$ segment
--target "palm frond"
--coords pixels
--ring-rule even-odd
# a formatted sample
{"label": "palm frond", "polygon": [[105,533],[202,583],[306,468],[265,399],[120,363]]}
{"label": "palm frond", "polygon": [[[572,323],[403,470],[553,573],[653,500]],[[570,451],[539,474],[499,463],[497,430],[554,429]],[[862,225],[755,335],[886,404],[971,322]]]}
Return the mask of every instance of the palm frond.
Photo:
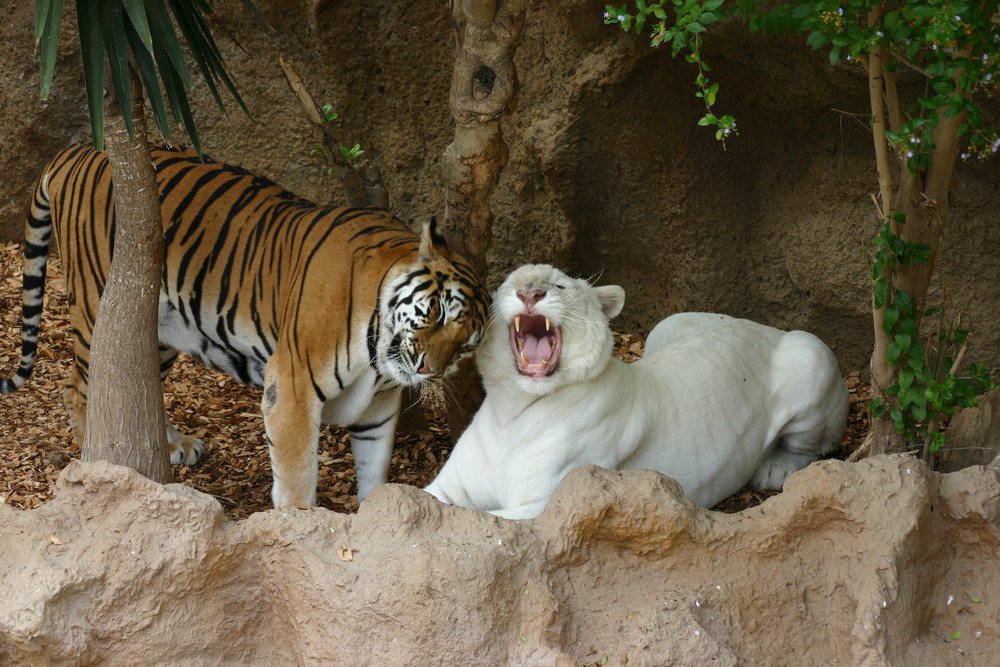
{"label": "palm frond", "polygon": [[41,99],[47,99],[50,91],[53,77],[63,11],[63,0],[36,0],[35,7],[35,32],[36,48],[39,48],[40,66],[40,93]]}
{"label": "palm frond", "polygon": [[[76,0],[78,25],[91,124],[96,146],[103,148],[104,90],[106,71],[130,134],[134,136],[130,102],[131,88],[128,69],[134,68],[139,74],[159,129],[165,138],[170,139],[170,118],[182,122],[195,148],[201,150],[189,94],[193,82],[178,29],[189,54],[217,105],[225,112],[226,107],[220,92],[220,83],[249,117],[250,112],[230,75],[212,32],[209,19],[216,20],[211,7],[205,0]],[[44,100],[51,90],[64,0],[35,0],[35,34],[40,53],[41,93]],[[251,0],[242,0],[244,5],[263,22],[267,22]]]}

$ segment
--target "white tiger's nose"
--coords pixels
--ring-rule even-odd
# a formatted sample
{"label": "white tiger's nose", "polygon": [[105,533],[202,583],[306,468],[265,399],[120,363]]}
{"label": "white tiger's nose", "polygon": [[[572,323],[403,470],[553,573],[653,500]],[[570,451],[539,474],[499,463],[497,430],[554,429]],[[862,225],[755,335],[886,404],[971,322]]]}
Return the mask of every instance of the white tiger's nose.
{"label": "white tiger's nose", "polygon": [[544,290],[534,289],[520,289],[516,292],[519,299],[529,308],[546,296],[546,292]]}

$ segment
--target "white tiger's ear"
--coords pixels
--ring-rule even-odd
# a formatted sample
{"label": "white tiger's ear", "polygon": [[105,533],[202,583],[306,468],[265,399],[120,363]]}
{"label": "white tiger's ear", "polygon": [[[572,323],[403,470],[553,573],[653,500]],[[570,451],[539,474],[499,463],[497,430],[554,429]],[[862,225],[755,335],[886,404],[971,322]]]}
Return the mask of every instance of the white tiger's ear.
{"label": "white tiger's ear", "polygon": [[602,307],[602,311],[609,320],[615,317],[621,312],[624,305],[625,295],[625,290],[621,287],[614,284],[609,286],[603,286],[594,288]]}
{"label": "white tiger's ear", "polygon": [[442,233],[435,217],[432,217],[430,221],[423,226],[419,251],[419,256],[421,261],[426,263],[436,259],[445,259],[450,261],[452,258],[452,253],[448,250],[446,239]]}

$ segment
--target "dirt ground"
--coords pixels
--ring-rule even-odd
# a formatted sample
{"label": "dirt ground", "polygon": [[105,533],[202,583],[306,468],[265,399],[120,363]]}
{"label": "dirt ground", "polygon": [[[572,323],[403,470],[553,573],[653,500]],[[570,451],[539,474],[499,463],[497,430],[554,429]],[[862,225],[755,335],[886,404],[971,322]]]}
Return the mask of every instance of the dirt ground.
{"label": "dirt ground", "polygon": [[[197,466],[174,466],[174,479],[216,498],[231,518],[238,519],[270,508],[270,471],[258,391],[241,385],[224,374],[207,369],[182,355],[165,383],[165,406],[178,429],[201,438],[207,443],[207,454]],[[62,400],[62,388],[72,364],[72,341],[59,258],[53,255],[50,259],[38,360],[34,375],[20,391],[0,397],[0,500],[18,508],[33,509],[50,498],[56,478],[69,461],[79,457],[79,446],[73,442]],[[423,486],[432,480],[450,452],[451,440],[439,401],[440,391],[425,391],[423,406],[429,429],[399,434],[390,467],[390,481]],[[318,505],[341,512],[358,511],[353,459],[346,431],[337,427],[325,427],[320,448]],[[11,374],[20,359],[21,245],[10,241],[0,245],[0,373]],[[852,396],[848,430],[841,445],[832,457],[845,459],[860,443],[866,433],[868,389],[854,373],[846,378]],[[718,506],[725,511],[736,511],[757,504],[774,493],[745,489]],[[641,356],[643,340],[637,336],[617,333],[617,354],[628,361]]]}

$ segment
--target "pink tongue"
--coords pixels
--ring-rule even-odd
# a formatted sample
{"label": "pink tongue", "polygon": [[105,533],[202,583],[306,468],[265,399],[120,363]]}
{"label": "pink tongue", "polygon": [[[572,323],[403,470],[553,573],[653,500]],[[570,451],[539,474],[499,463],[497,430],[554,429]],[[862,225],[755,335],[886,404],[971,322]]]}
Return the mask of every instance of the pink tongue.
{"label": "pink tongue", "polygon": [[548,337],[544,336],[539,338],[529,334],[524,337],[523,355],[531,362],[536,362],[540,360],[547,360],[551,357],[552,351],[550,342]]}

